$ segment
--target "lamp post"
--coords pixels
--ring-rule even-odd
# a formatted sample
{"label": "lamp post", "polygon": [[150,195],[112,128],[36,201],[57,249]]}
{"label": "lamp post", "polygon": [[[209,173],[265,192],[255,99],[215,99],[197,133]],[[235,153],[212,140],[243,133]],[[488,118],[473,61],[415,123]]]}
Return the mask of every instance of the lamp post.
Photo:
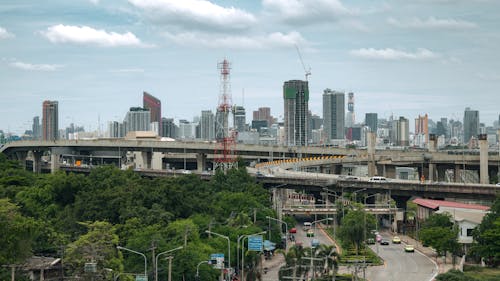
{"label": "lamp post", "polygon": [[207,263],[208,265],[208,261],[200,261],[202,262],[198,263],[196,270],[196,275],[195,277],[197,281],[199,280],[199,266],[204,263]]}
{"label": "lamp post", "polygon": [[146,279],[147,277],[147,259],[145,255],[145,254],[120,246],[117,246],[117,249],[121,250],[125,250],[136,254],[142,255],[144,258],[144,275]]}
{"label": "lamp post", "polygon": [[[240,253],[239,249],[240,245],[240,239],[243,238],[243,239],[250,236],[257,235],[265,234],[266,232],[267,231],[263,231],[258,233],[253,234],[243,235],[238,236],[237,243],[237,268],[239,271],[240,267],[239,261]],[[242,244],[242,251],[243,252],[244,247],[244,244]],[[244,265],[245,264],[242,264],[242,268]],[[244,254],[242,253],[242,255]]]}
{"label": "lamp post", "polygon": [[[242,256],[241,273],[241,280],[243,280],[245,279],[244,272],[244,240],[249,237],[253,235],[265,234],[267,232],[265,231],[257,233],[256,234],[244,235],[238,238],[238,241],[241,237],[242,238],[242,242],[241,240],[242,246],[242,250],[241,254]],[[239,249],[238,250],[239,252]]]}
{"label": "lamp post", "polygon": [[352,192],[353,195],[354,193],[354,201],[357,202],[356,198],[357,200],[357,193],[359,192],[366,191],[366,188],[362,188],[364,189],[357,190]]}
{"label": "lamp post", "polygon": [[365,279],[366,261],[366,231],[367,233],[366,224],[366,203],[367,199],[371,197],[374,197],[378,194],[373,194],[364,197],[364,210],[363,214],[364,216],[363,235],[364,252],[363,259],[363,278]]}
{"label": "lamp post", "polygon": [[231,262],[230,245],[230,241],[229,237],[224,235],[207,230],[206,229],[205,233],[210,234],[212,234],[221,237],[225,239],[227,239],[228,243],[228,271],[227,276],[229,281],[229,277],[230,273],[229,273],[231,266]]}
{"label": "lamp post", "polygon": [[[273,218],[269,216],[266,216],[267,219],[272,220],[279,222],[282,222],[280,223],[285,224],[285,232],[286,230],[285,237],[285,252],[287,248],[288,229],[288,224],[285,222],[279,219]],[[271,232],[270,229],[269,232]]]}
{"label": "lamp post", "polygon": [[[160,255],[162,255],[175,251],[179,250],[183,248],[183,246],[182,246],[166,251],[162,252],[156,255],[155,262],[155,281],[158,281],[158,259]],[[169,272],[171,271],[171,267],[169,267]],[[170,274],[169,275],[170,277]]]}
{"label": "lamp post", "polygon": [[[324,190],[327,194],[327,196],[334,196],[335,199],[339,199],[340,198],[342,205],[342,220],[344,217],[344,199],[343,194],[343,192],[341,196],[339,196],[338,197],[337,192],[328,190],[326,187],[323,187],[323,192]],[[328,201],[328,198],[327,199]]]}

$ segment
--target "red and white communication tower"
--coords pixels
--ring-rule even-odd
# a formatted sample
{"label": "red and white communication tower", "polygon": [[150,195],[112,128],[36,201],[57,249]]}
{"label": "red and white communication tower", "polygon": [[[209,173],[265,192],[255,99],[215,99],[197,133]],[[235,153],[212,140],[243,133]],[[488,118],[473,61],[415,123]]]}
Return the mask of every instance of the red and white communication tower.
{"label": "red and white communication tower", "polygon": [[220,77],[221,81],[218,107],[216,111],[216,136],[217,146],[214,155],[214,170],[221,169],[225,172],[230,169],[237,166],[236,156],[234,148],[235,146],[235,133],[233,130],[229,131],[229,115],[232,109],[230,81],[230,71],[231,67],[228,60],[224,59],[222,62],[218,63],[218,68],[220,71]]}

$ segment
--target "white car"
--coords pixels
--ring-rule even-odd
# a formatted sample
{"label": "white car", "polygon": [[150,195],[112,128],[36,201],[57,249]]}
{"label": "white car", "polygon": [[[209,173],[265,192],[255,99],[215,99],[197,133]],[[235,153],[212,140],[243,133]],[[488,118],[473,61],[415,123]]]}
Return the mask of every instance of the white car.
{"label": "white car", "polygon": [[387,179],[385,177],[377,176],[373,176],[375,177],[371,177],[369,180],[369,182],[387,182]]}

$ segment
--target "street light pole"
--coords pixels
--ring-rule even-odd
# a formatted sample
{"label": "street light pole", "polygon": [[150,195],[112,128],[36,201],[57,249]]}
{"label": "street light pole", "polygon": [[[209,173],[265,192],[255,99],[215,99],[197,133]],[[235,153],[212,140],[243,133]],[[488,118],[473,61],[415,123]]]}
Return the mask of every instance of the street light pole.
{"label": "street light pole", "polygon": [[155,270],[155,281],[158,281],[158,259],[160,255],[163,255],[174,251],[179,250],[183,248],[183,246],[182,246],[166,251],[162,252],[156,255],[155,262],[156,265]]}
{"label": "street light pole", "polygon": [[121,246],[117,246],[117,249],[125,250],[136,254],[142,255],[144,258],[144,275],[146,279],[147,277],[147,259],[145,255],[146,254],[144,254],[140,252],[135,251]]}
{"label": "street light pole", "polygon": [[221,234],[206,230],[205,233],[210,234],[212,234],[221,237],[225,239],[227,239],[228,243],[228,271],[227,276],[229,281],[230,270],[231,266],[231,260],[230,245],[230,241],[229,237]]}
{"label": "street light pole", "polygon": [[273,218],[269,216],[266,216],[267,219],[272,220],[279,222],[282,222],[280,223],[285,224],[285,232],[286,230],[285,237],[285,253],[287,249],[288,229],[288,224],[285,222],[279,219]]}
{"label": "street light pole", "polygon": [[208,261],[200,261],[202,262],[198,263],[196,270],[196,275],[195,277],[197,281],[199,280],[199,266],[204,263],[207,263],[208,265]]}
{"label": "street light pole", "polygon": [[[258,233],[253,234],[243,235],[238,236],[237,243],[237,253],[236,251],[237,257],[237,268],[239,271],[240,267],[239,261],[240,259],[240,253],[239,249],[240,245],[240,239],[243,238],[255,235],[259,235],[267,233],[265,232],[267,231],[263,231]],[[244,243],[242,243],[242,253],[244,248]],[[242,267],[244,266],[242,263]]]}
{"label": "street light pole", "polygon": [[[267,232],[265,231],[254,234],[247,235],[243,235],[242,238],[242,242],[241,240],[242,248],[241,253],[242,257],[241,272],[241,279],[239,280],[243,280],[245,279],[244,272],[244,256],[245,258],[244,252],[245,246],[244,248],[244,243],[245,239],[253,235],[265,234]],[[239,256],[239,253],[236,254]],[[240,238],[239,236],[238,240]]]}

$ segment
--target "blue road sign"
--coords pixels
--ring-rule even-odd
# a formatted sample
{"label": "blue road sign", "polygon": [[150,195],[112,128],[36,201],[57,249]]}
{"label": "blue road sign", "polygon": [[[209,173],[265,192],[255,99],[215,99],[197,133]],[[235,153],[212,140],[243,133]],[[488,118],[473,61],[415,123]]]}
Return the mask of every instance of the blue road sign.
{"label": "blue road sign", "polygon": [[225,268],[224,267],[224,254],[222,253],[214,253],[216,254],[211,254],[210,258],[211,262],[210,263],[214,268],[219,269]]}
{"label": "blue road sign", "polygon": [[254,236],[249,236],[248,241],[248,250],[251,251],[262,251],[263,245],[263,239],[262,235],[252,235]]}

